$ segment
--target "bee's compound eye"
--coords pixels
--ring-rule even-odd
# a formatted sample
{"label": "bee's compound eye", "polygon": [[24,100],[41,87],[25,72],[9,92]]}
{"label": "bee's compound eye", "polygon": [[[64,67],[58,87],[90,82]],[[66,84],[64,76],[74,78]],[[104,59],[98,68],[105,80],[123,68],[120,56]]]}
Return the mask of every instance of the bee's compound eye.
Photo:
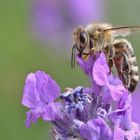
{"label": "bee's compound eye", "polygon": [[81,32],[79,36],[80,42],[81,44],[85,44],[87,40],[87,36],[85,31],[84,31],[82,32]]}

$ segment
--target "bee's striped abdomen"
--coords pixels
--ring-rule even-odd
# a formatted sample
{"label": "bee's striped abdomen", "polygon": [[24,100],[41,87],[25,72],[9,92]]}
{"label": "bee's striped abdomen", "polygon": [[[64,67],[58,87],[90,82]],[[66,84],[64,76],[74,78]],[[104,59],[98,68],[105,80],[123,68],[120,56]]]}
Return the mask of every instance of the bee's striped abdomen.
{"label": "bee's striped abdomen", "polygon": [[128,63],[129,72],[128,75],[129,73],[129,77],[128,90],[131,92],[133,92],[135,89],[139,79],[138,66],[136,61],[136,57],[134,53],[133,47],[132,46],[128,41],[123,39],[124,45],[124,49],[125,49],[124,51],[126,55]]}
{"label": "bee's striped abdomen", "polygon": [[[136,60],[136,59],[132,45],[125,39],[122,39],[114,41],[114,57],[116,56],[117,59],[115,59],[116,63],[118,63],[117,66],[118,66],[117,68],[119,75],[119,76],[123,83],[127,88],[130,92],[133,92],[135,89],[139,79],[138,66]],[[117,62],[116,60],[118,59],[121,61]]]}

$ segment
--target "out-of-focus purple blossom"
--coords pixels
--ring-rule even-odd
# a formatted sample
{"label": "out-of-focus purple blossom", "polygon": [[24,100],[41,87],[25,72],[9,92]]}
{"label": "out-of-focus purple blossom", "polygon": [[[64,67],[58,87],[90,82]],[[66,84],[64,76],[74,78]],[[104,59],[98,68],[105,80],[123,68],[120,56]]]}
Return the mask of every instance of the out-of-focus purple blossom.
{"label": "out-of-focus purple blossom", "polygon": [[[35,0],[37,1],[32,1],[31,12],[31,18],[30,16],[31,22],[31,27],[33,34],[34,35],[35,35],[39,38],[47,42],[55,43],[61,47],[65,47],[65,43],[68,41],[69,42],[73,42],[70,40],[71,36],[71,32],[73,28],[79,25],[85,25],[92,22],[98,22],[103,18],[104,12],[104,4],[102,0],[76,0],[66,0],[68,1],[62,0],[61,1],[53,0],[49,1],[45,0]],[[62,41],[63,39],[63,43],[61,43]]]}
{"label": "out-of-focus purple blossom", "polygon": [[[73,89],[68,87],[65,92],[60,94],[60,89],[56,82],[48,75],[41,71],[34,73],[28,75],[25,84],[24,92],[22,102],[22,104],[30,109],[27,113],[26,126],[29,127],[31,122],[36,122],[38,118],[42,118],[45,121],[50,121],[53,125],[52,134],[55,140],[140,140],[140,129],[139,125],[133,122],[131,116],[132,111],[131,96],[128,92],[124,87],[121,81],[116,77],[110,74],[108,66],[105,57],[104,53],[96,54],[96,57],[90,56],[87,61],[83,60],[80,56],[77,56],[77,61],[80,66],[87,75],[88,75],[92,82],[92,86],[88,88],[79,86]],[[59,101],[54,99],[60,99]]]}

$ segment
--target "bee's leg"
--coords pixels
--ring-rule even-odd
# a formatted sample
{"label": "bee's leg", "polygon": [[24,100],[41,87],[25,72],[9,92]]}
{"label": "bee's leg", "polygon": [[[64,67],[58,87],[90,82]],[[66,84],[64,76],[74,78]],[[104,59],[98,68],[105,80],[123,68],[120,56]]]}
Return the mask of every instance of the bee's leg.
{"label": "bee's leg", "polygon": [[110,74],[112,72],[113,64],[113,51],[112,47],[107,46],[105,50],[104,51],[104,52],[106,56],[106,60],[108,64],[110,70]]}
{"label": "bee's leg", "polygon": [[88,59],[90,55],[94,53],[94,48],[93,48],[87,53],[82,53],[82,57],[85,61],[86,60]]}
{"label": "bee's leg", "polygon": [[112,72],[113,64],[113,59],[111,58],[109,58],[108,61],[110,72],[111,73]]}
{"label": "bee's leg", "polygon": [[84,52],[82,55],[82,57],[84,60],[88,60],[88,59],[90,55],[90,53],[85,54]]}
{"label": "bee's leg", "polygon": [[113,44],[113,61],[115,65],[116,69],[118,73],[118,75],[123,84],[126,88],[128,88],[129,82],[130,81],[128,72],[129,68],[126,54],[125,53],[125,48],[123,43],[122,40],[115,40]]}
{"label": "bee's leg", "polygon": [[116,58],[116,57],[113,58],[114,62],[115,65],[118,73],[118,75],[120,79],[123,83],[123,84],[128,90],[128,86],[130,83],[130,77],[129,68],[128,64],[127,57],[124,53],[121,57],[120,55],[120,58]]}
{"label": "bee's leg", "polygon": [[113,44],[113,60],[117,70],[119,77],[122,81],[125,87],[131,92],[133,92],[137,84],[139,78],[138,71],[138,67],[136,61],[136,60],[133,49],[131,45],[128,41],[124,39],[119,39],[121,40],[115,40]]}

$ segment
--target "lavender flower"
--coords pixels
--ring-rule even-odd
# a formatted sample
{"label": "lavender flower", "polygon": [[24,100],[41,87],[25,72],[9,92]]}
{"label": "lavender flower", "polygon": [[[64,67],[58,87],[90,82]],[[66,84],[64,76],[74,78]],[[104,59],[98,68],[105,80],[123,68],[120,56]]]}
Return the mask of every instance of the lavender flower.
{"label": "lavender flower", "polygon": [[[103,5],[104,5],[103,1],[97,0],[70,0],[65,1],[65,0],[58,1],[56,0],[47,1],[45,0],[35,0],[37,1],[32,1],[31,14],[31,18],[30,16],[31,22],[31,26],[33,33],[33,35],[35,35],[43,41],[46,42],[53,43],[55,38],[55,43],[61,47],[68,43],[64,41],[71,42],[70,38],[72,29],[78,25],[80,24],[85,25],[90,22],[96,21],[100,21],[103,17],[104,10]],[[62,39],[63,40],[63,44],[61,44]]]}
{"label": "lavender flower", "polygon": [[[30,109],[27,113],[26,126],[29,127],[31,122],[36,122],[38,118],[42,118],[44,121],[48,121],[53,124],[53,128],[51,132],[55,140],[140,140],[140,129],[138,125],[132,121],[131,115],[132,107],[131,103],[132,97],[124,87],[122,83],[118,78],[113,76],[109,71],[108,65],[107,65],[104,53],[100,53],[95,56],[90,56],[86,62],[81,57],[77,55],[77,61],[80,66],[85,73],[91,79],[92,87],[83,87],[79,86],[73,89],[71,88],[66,88],[65,92],[61,93],[58,85],[50,76],[46,74],[42,71],[38,71],[34,73],[28,75],[26,80],[22,102],[22,104]],[[61,100],[55,100],[59,98]]]}

